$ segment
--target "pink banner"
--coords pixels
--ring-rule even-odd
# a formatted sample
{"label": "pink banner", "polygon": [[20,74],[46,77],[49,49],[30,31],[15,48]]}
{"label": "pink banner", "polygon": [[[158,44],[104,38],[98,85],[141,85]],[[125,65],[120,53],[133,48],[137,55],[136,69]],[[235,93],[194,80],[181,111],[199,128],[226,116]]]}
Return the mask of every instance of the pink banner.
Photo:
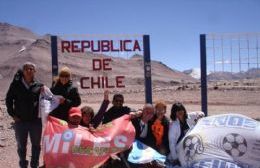
{"label": "pink banner", "polygon": [[44,161],[47,168],[86,168],[97,167],[102,164],[108,159],[111,154],[115,154],[125,150],[129,148],[132,144],[134,140],[135,134],[135,130],[132,124],[129,119],[129,115],[125,115],[107,124],[101,126],[96,129],[93,133],[89,132],[87,128],[81,126],[74,128],[68,125],[67,122],[49,116],[47,124],[44,132],[43,139],[43,143]]}

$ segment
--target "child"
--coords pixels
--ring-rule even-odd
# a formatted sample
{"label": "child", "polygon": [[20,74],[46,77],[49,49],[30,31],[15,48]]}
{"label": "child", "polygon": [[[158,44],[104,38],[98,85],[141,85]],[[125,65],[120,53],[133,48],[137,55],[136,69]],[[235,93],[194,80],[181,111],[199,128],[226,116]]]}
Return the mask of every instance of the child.
{"label": "child", "polygon": [[96,128],[101,122],[108,106],[109,104],[109,92],[107,89],[104,93],[104,99],[100,108],[97,114],[94,117],[94,112],[93,108],[92,108],[88,106],[83,106],[81,109],[82,116],[81,125],[89,128],[91,127]]}

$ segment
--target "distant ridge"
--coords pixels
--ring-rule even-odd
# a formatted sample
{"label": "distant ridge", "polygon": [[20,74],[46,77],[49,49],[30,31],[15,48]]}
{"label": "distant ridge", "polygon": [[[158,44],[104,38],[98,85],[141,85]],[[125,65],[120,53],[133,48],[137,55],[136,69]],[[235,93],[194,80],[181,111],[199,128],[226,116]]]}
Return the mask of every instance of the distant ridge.
{"label": "distant ridge", "polygon": [[242,72],[233,73],[229,72],[219,72],[211,73],[208,75],[208,79],[211,80],[232,80],[245,79],[249,79],[260,78],[260,69],[254,68],[249,69],[248,71]]}

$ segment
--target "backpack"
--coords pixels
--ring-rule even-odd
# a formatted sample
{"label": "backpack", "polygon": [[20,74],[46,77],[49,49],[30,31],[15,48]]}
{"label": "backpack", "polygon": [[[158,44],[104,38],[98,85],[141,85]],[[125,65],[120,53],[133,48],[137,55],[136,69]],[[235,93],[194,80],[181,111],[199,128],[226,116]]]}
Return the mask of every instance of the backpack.
{"label": "backpack", "polygon": [[18,81],[20,81],[22,79],[23,75],[23,70],[22,69],[18,69],[13,78],[13,82]]}

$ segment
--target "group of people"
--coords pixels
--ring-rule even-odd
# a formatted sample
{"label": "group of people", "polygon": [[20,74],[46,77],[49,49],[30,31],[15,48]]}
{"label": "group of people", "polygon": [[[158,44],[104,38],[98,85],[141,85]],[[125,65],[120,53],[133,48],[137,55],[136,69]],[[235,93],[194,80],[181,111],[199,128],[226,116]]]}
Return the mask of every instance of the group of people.
{"label": "group of people", "polygon": [[[73,126],[81,126],[89,128],[89,130],[93,130],[101,124],[105,124],[126,114],[130,116],[131,121],[136,131],[136,139],[153,148],[160,153],[167,156],[166,163],[165,162],[166,167],[172,167],[180,164],[178,160],[176,146],[181,140],[192,126],[188,121],[189,117],[185,108],[182,103],[174,103],[171,109],[170,120],[166,115],[167,107],[165,101],[159,101],[154,104],[145,104],[142,109],[136,111],[124,105],[124,98],[122,94],[114,94],[112,102],[112,107],[107,110],[109,103],[109,91],[104,91],[104,99],[96,116],[92,107],[86,106],[79,108],[81,103],[81,99],[77,89],[73,84],[71,78],[71,72],[68,67],[64,67],[60,70],[58,78],[53,83],[50,89],[53,94],[61,96],[59,106],[49,114],[49,115],[66,121]],[[21,168],[27,168],[29,163],[26,159],[27,141],[29,135],[32,146],[32,156],[30,166],[33,168],[39,167],[39,159],[41,148],[42,125],[39,112],[39,96],[43,88],[43,85],[35,80],[36,65],[30,62],[23,63],[23,68],[16,73],[7,93],[6,100],[7,111],[14,120],[14,127],[17,144],[17,150],[19,158],[19,164]],[[113,164],[113,159],[111,159],[104,164],[104,167],[115,167]],[[126,163],[126,167],[139,167],[136,164]],[[124,151],[120,156],[126,156],[130,151]]]}

